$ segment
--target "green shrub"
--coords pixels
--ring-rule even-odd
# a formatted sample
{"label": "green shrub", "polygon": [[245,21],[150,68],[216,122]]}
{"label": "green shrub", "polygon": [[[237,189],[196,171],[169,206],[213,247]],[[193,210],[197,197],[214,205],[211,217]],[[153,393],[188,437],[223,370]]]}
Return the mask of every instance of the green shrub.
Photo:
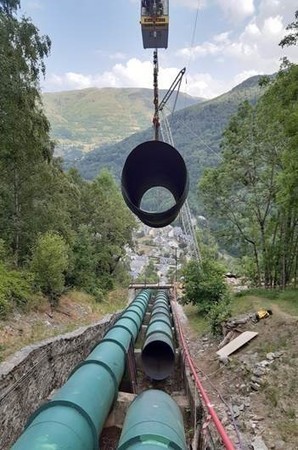
{"label": "green shrub", "polygon": [[32,274],[24,272],[14,270],[10,270],[0,263],[0,317],[3,318],[11,311],[14,305],[18,307],[24,307],[29,301],[31,297],[32,293],[32,285],[33,279]]}
{"label": "green shrub", "polygon": [[232,315],[230,302],[230,298],[227,296],[217,303],[213,304],[210,309],[207,317],[208,321],[211,331],[214,335],[222,335],[222,323],[229,319]]}
{"label": "green shrub", "polygon": [[33,255],[31,263],[31,270],[34,275],[36,284],[44,294],[48,296],[50,302],[54,305],[58,303],[58,299],[64,289],[65,278],[64,275],[68,267],[69,261],[69,248],[62,237],[52,232],[48,232],[38,238],[36,246],[33,252]]}
{"label": "green shrub", "polygon": [[183,270],[184,282],[184,294],[183,303],[191,303],[197,306],[199,311],[200,312],[207,315],[212,306],[222,300],[227,293],[228,289],[224,279],[224,269],[218,262],[208,259],[201,262],[195,261],[190,261]]}

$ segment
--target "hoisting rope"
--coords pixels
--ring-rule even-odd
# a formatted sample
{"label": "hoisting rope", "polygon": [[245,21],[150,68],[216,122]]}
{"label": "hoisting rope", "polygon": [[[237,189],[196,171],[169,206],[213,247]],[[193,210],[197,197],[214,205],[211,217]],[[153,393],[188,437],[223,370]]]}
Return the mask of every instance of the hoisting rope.
{"label": "hoisting rope", "polygon": [[175,301],[171,301],[172,310],[176,329],[178,331],[179,339],[184,359],[188,365],[192,373],[193,378],[196,386],[200,395],[206,406],[209,414],[221,438],[224,445],[227,450],[236,450],[228,435],[225,429],[220,421],[208,396],[200,380],[193,362],[183,334],[181,326],[179,321],[177,312],[176,307],[176,298]]}
{"label": "hoisting rope", "polygon": [[154,99],[153,101],[154,105],[154,115],[153,120],[154,134],[154,138],[155,140],[159,140],[159,129],[160,125],[159,116],[159,107],[158,86],[158,53],[157,49],[155,49],[153,55],[153,77]]}

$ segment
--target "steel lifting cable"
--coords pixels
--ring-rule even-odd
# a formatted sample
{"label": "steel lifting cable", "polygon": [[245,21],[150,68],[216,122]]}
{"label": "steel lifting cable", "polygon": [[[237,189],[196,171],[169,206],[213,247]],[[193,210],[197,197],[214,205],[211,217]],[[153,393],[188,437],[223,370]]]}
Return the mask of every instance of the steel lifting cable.
{"label": "steel lifting cable", "polygon": [[154,138],[155,140],[159,140],[159,129],[160,125],[159,118],[159,106],[158,85],[158,53],[157,49],[155,49],[153,55],[153,77],[154,99],[153,101],[154,105],[154,115],[153,119],[154,133]]}
{"label": "steel lifting cable", "polygon": [[171,301],[172,308],[175,324],[179,335],[179,339],[182,346],[182,351],[185,359],[188,365],[191,370],[194,380],[196,386],[205,404],[215,426],[221,438],[224,445],[227,450],[236,450],[226,431],[217,415],[211,402],[200,380],[193,362],[188,349],[177,314],[175,302]]}

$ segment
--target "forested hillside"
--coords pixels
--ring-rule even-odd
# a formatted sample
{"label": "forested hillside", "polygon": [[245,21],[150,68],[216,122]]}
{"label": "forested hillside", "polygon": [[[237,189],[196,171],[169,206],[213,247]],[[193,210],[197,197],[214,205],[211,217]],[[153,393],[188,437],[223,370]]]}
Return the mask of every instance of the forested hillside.
{"label": "forested hillside", "polygon": [[[134,133],[146,129],[152,120],[153,112],[153,89],[131,88],[87,88],[89,89],[52,93],[45,93],[42,97],[45,109],[45,113],[51,125],[51,136],[56,142],[56,154],[63,156],[66,154],[74,156],[83,152],[87,152],[103,145],[115,143],[120,141]],[[180,93],[176,106],[178,110],[202,101],[202,99],[192,97],[186,94]],[[160,101],[164,96],[166,91],[160,90]],[[168,105],[170,109],[173,105],[174,97],[172,97]]]}
{"label": "forested hillside", "polygon": [[[176,112],[169,120],[175,146],[184,157],[190,176],[190,190],[191,206],[195,207],[194,197],[196,193],[197,183],[206,167],[211,167],[217,165],[219,161],[219,147],[223,131],[232,115],[236,113],[239,104],[246,99],[253,104],[265,90],[258,83],[260,77],[256,76],[247,80],[227,93],[219,97]],[[95,177],[102,168],[106,167],[119,179],[124,162],[127,156],[134,147],[147,140],[153,139],[153,128],[148,128],[140,133],[136,133],[115,145],[103,146],[76,160],[65,158],[65,167],[77,167],[84,178],[91,179]]]}
{"label": "forested hillside", "polygon": [[[254,106],[244,101],[225,129],[221,145],[220,162],[217,168],[208,169],[201,180],[199,194],[203,199],[206,212],[213,222],[219,240],[233,245],[237,255],[242,257],[243,269],[256,285],[274,288],[292,285],[296,287],[298,267],[298,66],[285,59],[274,81],[263,80],[269,87]],[[280,45],[296,45],[298,36],[297,31],[284,38]],[[298,30],[298,10],[295,16],[297,21],[289,25],[288,29]]]}

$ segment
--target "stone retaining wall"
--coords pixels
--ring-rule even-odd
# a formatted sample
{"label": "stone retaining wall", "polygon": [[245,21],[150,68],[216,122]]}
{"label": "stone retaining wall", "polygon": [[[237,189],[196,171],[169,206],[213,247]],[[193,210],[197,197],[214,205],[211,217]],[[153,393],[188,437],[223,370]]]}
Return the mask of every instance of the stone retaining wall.
{"label": "stone retaining wall", "polygon": [[29,417],[41,404],[45,402],[53,390],[61,387],[66,381],[70,373],[78,363],[85,359],[96,344],[101,340],[107,329],[111,327],[120,314],[106,316],[99,322],[90,326],[78,329],[73,332],[58,336],[27,347],[17,353],[7,361],[0,364],[0,450],[8,450],[20,435]]}

